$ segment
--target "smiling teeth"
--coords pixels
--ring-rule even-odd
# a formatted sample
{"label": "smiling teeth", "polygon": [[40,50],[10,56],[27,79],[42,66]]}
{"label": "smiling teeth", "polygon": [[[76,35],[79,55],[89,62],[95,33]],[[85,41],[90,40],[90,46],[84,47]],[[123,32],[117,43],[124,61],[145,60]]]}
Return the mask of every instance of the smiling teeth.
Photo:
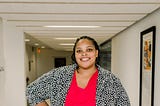
{"label": "smiling teeth", "polygon": [[81,58],[82,61],[88,61],[90,59],[88,58]]}

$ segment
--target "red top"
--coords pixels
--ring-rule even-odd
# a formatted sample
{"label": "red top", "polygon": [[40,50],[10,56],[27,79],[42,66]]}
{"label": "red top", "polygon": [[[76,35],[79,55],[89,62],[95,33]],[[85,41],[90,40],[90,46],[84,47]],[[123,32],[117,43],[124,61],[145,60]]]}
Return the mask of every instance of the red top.
{"label": "red top", "polygon": [[78,87],[78,85],[76,79],[76,75],[75,72],[72,80],[71,85],[68,91],[68,93],[66,97],[66,99],[65,106],[96,106],[96,86],[98,74],[98,73],[97,69],[96,71],[92,76],[89,81],[86,87],[84,88],[82,88]]}

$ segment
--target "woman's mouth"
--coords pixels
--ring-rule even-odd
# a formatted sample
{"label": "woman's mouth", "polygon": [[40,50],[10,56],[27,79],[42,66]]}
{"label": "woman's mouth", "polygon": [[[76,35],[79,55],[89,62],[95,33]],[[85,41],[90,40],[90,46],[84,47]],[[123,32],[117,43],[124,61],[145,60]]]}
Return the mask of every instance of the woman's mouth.
{"label": "woman's mouth", "polygon": [[83,62],[89,61],[91,59],[88,57],[84,57],[79,59]]}

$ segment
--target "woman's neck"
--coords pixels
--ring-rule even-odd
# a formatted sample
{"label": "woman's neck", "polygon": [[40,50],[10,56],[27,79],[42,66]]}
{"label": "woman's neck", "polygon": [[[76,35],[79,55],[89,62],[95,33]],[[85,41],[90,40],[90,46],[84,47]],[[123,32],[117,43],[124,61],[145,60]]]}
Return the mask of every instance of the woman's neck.
{"label": "woman's neck", "polygon": [[86,75],[91,75],[96,72],[96,66],[93,67],[88,68],[84,68],[80,67],[77,69],[77,74]]}

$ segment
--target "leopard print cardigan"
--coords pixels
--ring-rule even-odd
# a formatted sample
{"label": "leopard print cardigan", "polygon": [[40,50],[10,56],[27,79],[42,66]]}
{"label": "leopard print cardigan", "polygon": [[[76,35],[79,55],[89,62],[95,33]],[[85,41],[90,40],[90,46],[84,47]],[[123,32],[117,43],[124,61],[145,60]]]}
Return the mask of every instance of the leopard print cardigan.
{"label": "leopard print cardigan", "polygon": [[[65,102],[65,98],[68,90],[70,86],[71,81],[73,76],[74,71],[78,65],[74,64],[73,65],[65,66],[58,68],[54,69],[43,75],[29,85],[27,87],[26,92],[26,96],[30,104],[30,106],[35,106],[35,104],[36,104],[43,101],[47,99],[50,99],[51,106],[64,106]],[[98,78],[96,92],[96,106],[130,106],[130,104],[128,96],[126,92],[119,79],[109,71],[106,70],[97,65],[98,69]]]}

